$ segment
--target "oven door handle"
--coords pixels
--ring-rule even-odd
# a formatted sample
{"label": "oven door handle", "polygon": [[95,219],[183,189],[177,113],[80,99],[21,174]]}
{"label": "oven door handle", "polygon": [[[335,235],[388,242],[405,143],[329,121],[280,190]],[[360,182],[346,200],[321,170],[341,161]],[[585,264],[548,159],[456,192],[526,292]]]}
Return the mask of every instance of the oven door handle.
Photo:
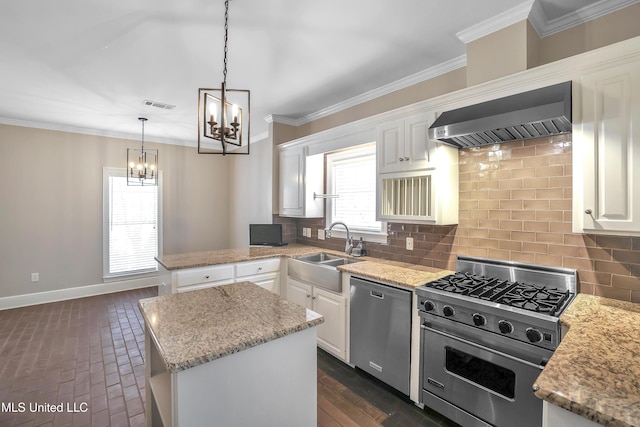
{"label": "oven door handle", "polygon": [[439,334],[453,340],[459,341],[473,347],[481,349],[496,354],[500,356],[511,360],[515,362],[524,364],[528,366],[542,370],[545,367],[541,364],[537,364],[515,357],[503,352],[485,346],[451,334],[429,327],[426,323],[421,324],[421,328],[429,331],[435,333]]}

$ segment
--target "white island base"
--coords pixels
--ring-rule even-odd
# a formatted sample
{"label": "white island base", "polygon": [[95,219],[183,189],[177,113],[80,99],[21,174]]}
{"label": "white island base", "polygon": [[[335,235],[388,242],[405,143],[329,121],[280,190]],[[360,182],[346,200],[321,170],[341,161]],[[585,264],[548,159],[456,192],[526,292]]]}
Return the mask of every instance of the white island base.
{"label": "white island base", "polygon": [[145,331],[147,394],[146,404],[147,426],[178,426],[182,427],[215,426],[227,427],[242,426],[300,426],[317,427],[317,374],[316,327],[312,327],[194,367],[170,374],[165,368],[149,330]]}

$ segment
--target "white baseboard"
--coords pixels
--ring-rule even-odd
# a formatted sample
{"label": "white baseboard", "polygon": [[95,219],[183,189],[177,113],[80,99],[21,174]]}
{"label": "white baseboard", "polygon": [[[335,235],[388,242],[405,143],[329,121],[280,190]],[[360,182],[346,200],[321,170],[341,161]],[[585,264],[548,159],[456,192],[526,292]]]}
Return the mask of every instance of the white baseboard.
{"label": "white baseboard", "polygon": [[105,294],[154,286],[158,284],[158,276],[149,277],[83,286],[28,294],[4,297],[0,298],[0,310],[15,308],[59,301]]}

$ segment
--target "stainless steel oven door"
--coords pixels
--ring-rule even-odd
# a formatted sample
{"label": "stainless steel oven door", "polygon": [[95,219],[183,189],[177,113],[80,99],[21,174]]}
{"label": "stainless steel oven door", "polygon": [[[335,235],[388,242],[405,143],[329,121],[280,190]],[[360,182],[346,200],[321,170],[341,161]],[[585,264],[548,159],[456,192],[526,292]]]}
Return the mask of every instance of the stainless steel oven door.
{"label": "stainless steel oven door", "polygon": [[[491,348],[448,332],[430,327],[428,322],[423,322],[422,329],[421,381],[424,405],[430,406],[430,402],[443,400],[465,414],[444,414],[455,420],[475,420],[469,425],[484,425],[478,419],[497,427],[539,427],[542,422],[542,401],[533,394],[532,386],[543,367],[540,363],[536,364],[505,353],[503,349]],[[485,331],[480,331],[485,334],[496,335]],[[473,328],[461,324],[465,328]],[[508,341],[502,344],[508,345]]]}

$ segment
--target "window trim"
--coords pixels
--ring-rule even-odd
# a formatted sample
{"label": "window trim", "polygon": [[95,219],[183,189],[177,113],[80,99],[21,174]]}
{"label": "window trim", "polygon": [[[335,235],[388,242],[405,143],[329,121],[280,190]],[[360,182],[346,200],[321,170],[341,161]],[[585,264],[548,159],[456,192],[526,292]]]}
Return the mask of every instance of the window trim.
{"label": "window trim", "polygon": [[[326,184],[327,192],[332,192],[333,184],[333,160],[342,161],[362,157],[365,150],[372,151],[366,155],[373,155],[374,161],[377,165],[377,150],[375,141],[370,143],[356,145],[342,150],[325,153],[326,167]],[[364,242],[372,242],[386,244],[388,236],[387,229],[387,223],[383,220],[379,231],[366,230],[349,227],[350,236],[357,240],[362,237]],[[332,215],[333,203],[333,198],[326,198],[325,210],[326,228],[328,228],[333,221]],[[347,234],[343,227],[340,226],[335,228],[331,231],[332,237],[342,238],[346,238]],[[377,190],[375,196],[377,199]]]}
{"label": "window trim", "polygon": [[[128,272],[115,274],[109,272],[109,179],[111,177],[126,177],[127,172],[126,168],[103,167],[103,228],[102,232],[103,246],[103,279],[104,283],[130,279],[149,277],[154,277],[159,275],[158,263],[156,261],[156,269],[150,269],[137,271],[133,273]],[[163,253],[163,198],[162,193],[163,174],[161,170],[157,170],[158,188],[158,210],[157,214],[158,230],[158,237],[157,235],[158,247],[157,256],[161,257]]]}

